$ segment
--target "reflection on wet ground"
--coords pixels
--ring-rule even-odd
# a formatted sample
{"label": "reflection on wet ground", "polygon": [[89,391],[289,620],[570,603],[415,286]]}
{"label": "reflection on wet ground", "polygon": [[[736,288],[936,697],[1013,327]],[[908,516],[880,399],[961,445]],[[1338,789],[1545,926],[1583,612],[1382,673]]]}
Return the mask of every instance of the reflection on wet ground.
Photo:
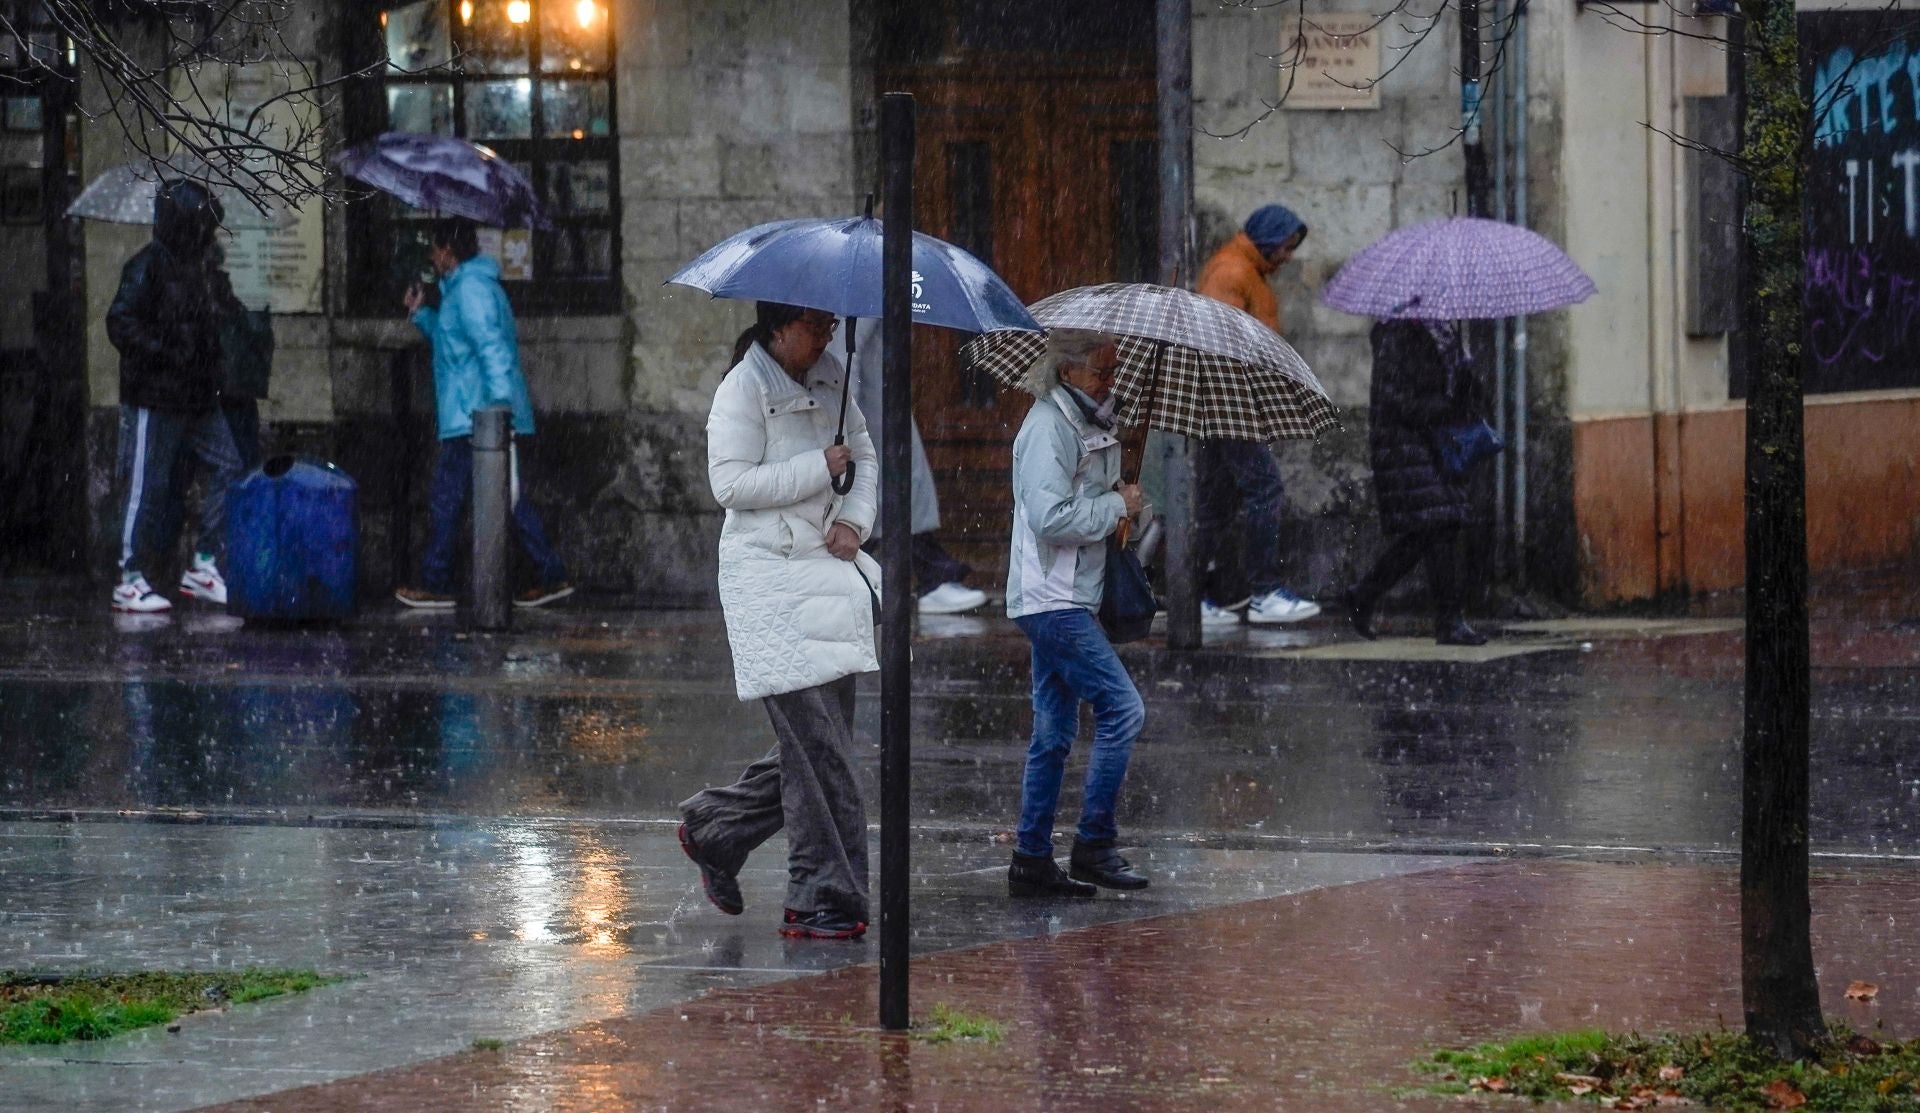
{"label": "reflection on wet ground", "polygon": [[[528,615],[510,636],[467,636],[446,616],[376,616],[342,629],[261,630],[191,614],[144,631],[112,631],[100,616],[56,613],[0,620],[0,805],[16,816],[68,810],[191,810],[302,822],[332,816],[408,818],[495,815],[667,819],[679,798],[733,775],[772,742],[761,709],[734,699],[724,638],[714,613],[579,612]],[[1195,654],[1171,655],[1146,644],[1125,649],[1150,711],[1121,810],[1133,831],[1227,840],[1327,840],[1340,845],[1518,844],[1725,849],[1735,842],[1741,655],[1739,632],[1708,622],[1674,636],[1652,636],[1640,620],[1515,634],[1550,648],[1492,661],[1269,657],[1277,645],[1339,645],[1331,628],[1234,631]],[[1881,853],[1919,853],[1920,754],[1912,746],[1920,705],[1920,629],[1882,622],[1816,628],[1814,836],[1822,847]],[[915,656],[915,813],[919,823],[988,830],[1011,822],[1029,720],[1025,642],[1005,620],[970,616],[926,623]],[[868,678],[859,711],[868,789],[877,775],[877,687]]]}
{"label": "reflection on wet ground", "polygon": [[[353,976],[345,984],[216,1016],[192,1018],[177,1035],[154,1031],[98,1044],[0,1050],[0,1110],[171,1110],[434,1058],[463,1049],[475,1038],[508,1039],[689,1000],[711,989],[750,986],[875,960],[878,943],[789,942],[776,935],[785,871],[780,839],[753,857],[741,877],[747,913],[728,918],[707,905],[669,827],[614,833],[590,824],[495,822],[436,829],[373,830],[245,825],[0,822],[0,968],[51,970],[297,966]],[[1086,927],[1397,875],[1461,861],[1404,855],[1304,854],[1155,847],[1134,854],[1156,883],[1142,894],[1074,902],[1010,902],[1005,895],[1006,849],[982,839],[960,842],[926,836],[914,842],[914,950],[919,955],[1013,938],[1052,937]]]}
{"label": "reflection on wet ground", "polygon": [[[495,1052],[471,1054],[236,1105],[236,1110],[315,1113],[383,1105],[426,1113],[483,1108],[587,1113],[611,1108],[744,1110],[825,1108],[1070,1113],[1122,1110],[1311,1110],[1317,1113],[1460,1110],[1462,1099],[1405,1092],[1419,1081],[1407,1064],[1433,1049],[1528,1033],[1596,1027],[1650,1033],[1739,1023],[1737,870],[1530,861],[1474,864],[943,953],[914,964],[913,999],[921,1016],[939,1002],[1000,1020],[1008,1032],[999,1044],[931,1045],[883,1036],[872,1028],[873,969],[843,969],[816,979],[721,992],[678,1007],[549,1033]],[[1825,870],[1813,881],[1814,943],[1825,1010],[1859,1029],[1907,1037],[1920,1025],[1920,951],[1910,945],[1920,921],[1920,876],[1909,870]],[[1843,999],[1854,977],[1882,987],[1871,1004]]]}

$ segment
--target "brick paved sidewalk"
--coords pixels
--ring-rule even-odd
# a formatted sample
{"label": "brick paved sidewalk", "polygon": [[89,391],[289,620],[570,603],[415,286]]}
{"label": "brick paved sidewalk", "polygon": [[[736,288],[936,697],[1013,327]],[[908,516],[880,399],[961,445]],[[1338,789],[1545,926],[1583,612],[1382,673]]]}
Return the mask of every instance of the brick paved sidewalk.
{"label": "brick paved sidewalk", "polygon": [[[832,1109],[1045,1111],[1313,1109],[1317,1113],[1460,1109],[1455,1099],[1403,1097],[1408,1061],[1425,1049],[1534,1030],[1599,1026],[1647,1031],[1739,1023],[1736,871],[1725,867],[1514,862],[1481,864],[931,955],[912,967],[915,1017],[942,1002],[1001,1020],[1007,1033],[999,1044],[927,1044],[873,1030],[876,971],[870,965],[754,989],[719,992],[686,1005],[551,1033],[509,1045],[218,1107],[223,1110],[737,1110]],[[1920,871],[1879,868],[1822,872],[1815,884],[1815,949],[1828,1014],[1910,1037],[1920,1024]],[[1844,1001],[1843,988],[1856,977],[1882,986],[1874,1004]]]}

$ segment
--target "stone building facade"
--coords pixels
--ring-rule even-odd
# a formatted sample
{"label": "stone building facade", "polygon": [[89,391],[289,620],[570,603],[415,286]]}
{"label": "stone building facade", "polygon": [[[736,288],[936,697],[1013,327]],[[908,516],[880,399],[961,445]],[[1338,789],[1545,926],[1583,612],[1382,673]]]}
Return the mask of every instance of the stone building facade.
{"label": "stone building facade", "polygon": [[[676,268],[728,233],[774,218],[856,213],[877,183],[873,98],[884,88],[913,91],[921,104],[917,223],[985,257],[1028,299],[1083,282],[1153,278],[1155,92],[1152,0],[1062,0],[1041,6],[974,0],[420,0],[307,6],[290,29],[292,46],[328,74],[379,61],[395,26],[435,8],[466,73],[441,102],[430,73],[359,82],[328,121],[342,143],[367,138],[402,118],[455,129],[504,129],[503,155],[538,163],[543,189],[569,182],[570,241],[532,240],[532,276],[510,284],[540,425],[527,468],[558,545],[588,589],[663,605],[710,602],[718,515],[705,482],[704,412],[751,308],[662,284]],[[1686,35],[1635,35],[1581,4],[1532,4],[1527,25],[1530,224],[1566,247],[1601,287],[1590,303],[1531,322],[1524,550],[1505,553],[1504,574],[1571,601],[1606,603],[1738,584],[1738,382],[1727,336],[1689,317],[1702,286],[1723,280],[1697,248],[1722,218],[1701,203],[1699,160],[1669,142],[1728,91],[1725,54]],[[1344,415],[1344,430],[1317,443],[1279,445],[1292,519],[1285,544],[1295,588],[1309,596],[1337,590],[1376,546],[1365,452],[1369,322],[1319,306],[1315,293],[1350,255],[1395,227],[1468,209],[1456,24],[1390,19],[1368,36],[1387,74],[1364,107],[1268,110],[1289,75],[1272,60],[1290,38],[1285,5],[1194,5],[1195,188],[1201,258],[1259,204],[1280,200],[1303,214],[1313,234],[1276,281],[1291,340],[1320,375]],[[421,341],[398,313],[399,284],[382,265],[408,216],[362,200],[320,212],[315,304],[275,317],[279,348],[266,414],[275,448],[331,458],[361,482],[364,576],[370,599],[407,574],[424,530],[423,493],[433,447],[431,381]],[[1810,406],[1816,567],[1835,570],[1913,559],[1920,493],[1863,502],[1860,487],[1911,476],[1912,450],[1891,433],[1920,400],[1919,383],[1822,395]],[[940,474],[951,539],[991,577],[1004,537],[1006,455],[1022,406],[956,366],[957,335],[916,335],[916,408]],[[122,261],[146,239],[143,229],[89,223],[69,231],[83,335],[74,357],[84,381],[84,481],[71,485],[91,538],[81,562],[101,576],[111,567],[117,362],[100,324]],[[80,124],[74,179],[90,178],[126,155],[111,126]],[[482,73],[477,25],[530,53]],[[600,24],[597,41],[550,70],[544,52],[579,29]],[[1653,5],[1648,16],[1714,36],[1725,22]],[[1511,506],[1487,522],[1511,532]],[[534,87],[529,116],[512,115]]]}

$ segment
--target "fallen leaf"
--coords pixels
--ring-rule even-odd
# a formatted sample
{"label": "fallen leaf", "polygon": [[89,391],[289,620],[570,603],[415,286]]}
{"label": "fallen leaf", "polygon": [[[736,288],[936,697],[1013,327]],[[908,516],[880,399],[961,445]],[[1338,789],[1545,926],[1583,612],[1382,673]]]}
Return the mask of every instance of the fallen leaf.
{"label": "fallen leaf", "polygon": [[1786,1080],[1779,1079],[1760,1089],[1762,1094],[1774,1109],[1794,1109],[1805,1105],[1807,1099],[1804,1094]]}
{"label": "fallen leaf", "polygon": [[1583,1086],[1590,1090],[1603,1088],[1605,1084],[1598,1076],[1563,1072],[1557,1073],[1554,1077],[1555,1082],[1570,1088]]}
{"label": "fallen leaf", "polygon": [[1685,1069],[1676,1065],[1668,1065],[1660,1068],[1658,1072],[1658,1079],[1663,1082],[1672,1082],[1680,1080],[1685,1077]]}
{"label": "fallen leaf", "polygon": [[1472,1089],[1496,1093],[1503,1093],[1509,1091],[1509,1083],[1505,1078],[1498,1076],[1478,1077],[1470,1080],[1469,1085]]}
{"label": "fallen leaf", "polygon": [[1845,997],[1850,1000],[1865,1001],[1872,1001],[1877,995],[1879,988],[1876,984],[1859,980],[1855,980],[1850,983],[1845,992]]}
{"label": "fallen leaf", "polygon": [[1881,1054],[1883,1050],[1880,1044],[1864,1034],[1856,1034],[1846,1043],[1846,1049],[1849,1053],[1859,1056],[1876,1056]]}
{"label": "fallen leaf", "polygon": [[1638,1110],[1645,1109],[1650,1103],[1650,1099],[1643,1097],[1628,1096],[1617,1099],[1611,1107],[1616,1110]]}
{"label": "fallen leaf", "polygon": [[1690,1106],[1697,1104],[1691,1099],[1672,1091],[1667,1091],[1659,1095],[1656,1100],[1656,1105],[1663,1106]]}
{"label": "fallen leaf", "polygon": [[1583,1084],[1573,1084],[1568,1087],[1568,1092],[1574,1096],[1584,1096],[1595,1091],[1595,1087]]}

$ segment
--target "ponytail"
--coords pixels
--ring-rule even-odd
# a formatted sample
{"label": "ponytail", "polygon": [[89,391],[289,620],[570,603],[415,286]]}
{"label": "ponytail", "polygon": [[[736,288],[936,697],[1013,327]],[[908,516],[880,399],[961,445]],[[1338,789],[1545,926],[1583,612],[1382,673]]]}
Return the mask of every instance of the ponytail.
{"label": "ponytail", "polygon": [[757,301],[755,305],[756,311],[756,322],[739,335],[734,344],[732,366],[737,365],[744,359],[751,345],[757,343],[770,352],[773,335],[776,331],[801,318],[806,311],[805,307],[770,301]]}

